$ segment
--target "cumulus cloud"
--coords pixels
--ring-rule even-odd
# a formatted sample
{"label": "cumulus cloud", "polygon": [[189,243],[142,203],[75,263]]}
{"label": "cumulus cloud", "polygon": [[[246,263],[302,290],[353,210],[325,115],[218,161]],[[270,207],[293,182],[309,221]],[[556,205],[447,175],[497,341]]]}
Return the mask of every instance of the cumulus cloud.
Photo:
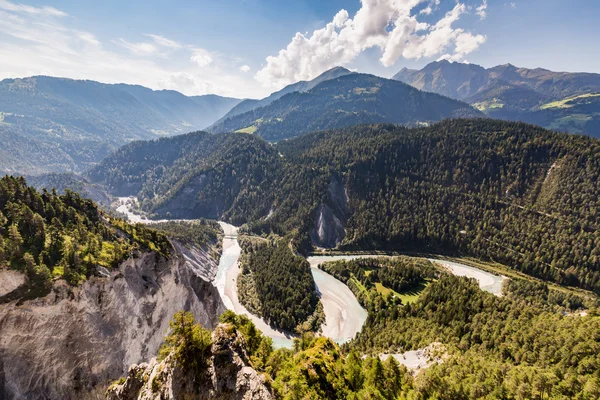
{"label": "cumulus cloud", "polygon": [[411,11],[417,6],[427,2],[429,9],[425,13],[432,13],[441,1],[411,0],[361,0],[361,7],[352,18],[346,10],[339,11],[325,27],[308,34],[297,33],[285,49],[280,50],[277,55],[267,57],[266,64],[256,73],[255,78],[264,85],[277,88],[296,81],[311,79],[334,66],[348,64],[364,51],[377,46],[383,52],[380,61],[384,66],[392,66],[399,57],[414,59],[443,56],[455,60],[459,60],[479,47],[486,40],[485,36],[474,34],[453,26],[468,9],[464,4],[458,3],[438,21],[432,24],[419,21],[416,14]]}
{"label": "cumulus cloud", "polygon": [[487,6],[488,8],[487,0],[483,0],[482,4],[476,8],[476,13],[482,20],[486,18],[487,16]]}
{"label": "cumulus cloud", "polygon": [[191,61],[201,67],[206,67],[212,64],[214,60],[213,59],[209,52],[203,49],[194,49],[191,57],[190,60]]}
{"label": "cumulus cloud", "polygon": [[250,66],[246,65],[244,65],[240,67],[240,71],[245,72],[245,73],[250,71],[251,70]]}

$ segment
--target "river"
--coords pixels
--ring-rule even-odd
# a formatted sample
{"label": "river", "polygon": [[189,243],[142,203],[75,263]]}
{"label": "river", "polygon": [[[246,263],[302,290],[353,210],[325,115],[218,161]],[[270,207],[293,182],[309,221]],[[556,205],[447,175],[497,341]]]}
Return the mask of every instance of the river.
{"label": "river", "polygon": [[449,270],[453,274],[457,276],[464,276],[469,278],[473,278],[477,280],[481,289],[500,297],[502,296],[502,289],[504,282],[507,278],[504,276],[499,276],[477,268],[454,262],[434,259],[430,259],[430,261],[439,264]]}
{"label": "river", "polygon": [[[326,320],[322,328],[322,334],[330,338],[339,344],[349,341],[361,330],[367,318],[367,312],[360,304],[347,286],[329,274],[317,268],[319,264],[329,261],[344,260],[372,257],[380,257],[380,255],[341,255],[339,256],[315,256],[307,258],[324,310]],[[247,315],[265,335],[272,338],[275,348],[292,347],[294,337],[287,333],[275,330],[259,317],[250,313],[238,300],[237,291],[237,278],[240,272],[239,261],[241,250],[237,238],[237,228],[224,222],[219,222],[224,232],[223,251],[214,283],[226,307],[234,312]],[[481,289],[501,296],[502,283],[506,277],[500,277],[476,268],[448,261],[431,259],[430,261],[440,264],[456,275],[474,278],[479,282]],[[136,199],[129,197],[119,198],[118,211],[126,215],[132,223],[152,223],[164,221],[149,220],[133,212],[130,207]]]}

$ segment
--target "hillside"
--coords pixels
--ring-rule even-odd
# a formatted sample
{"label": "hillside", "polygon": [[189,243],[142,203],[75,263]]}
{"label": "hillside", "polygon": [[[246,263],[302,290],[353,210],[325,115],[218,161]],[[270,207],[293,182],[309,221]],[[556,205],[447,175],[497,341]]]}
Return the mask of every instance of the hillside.
{"label": "hillside", "polygon": [[205,132],[197,132],[170,138],[135,142],[121,148],[88,173],[90,180],[103,185],[110,193],[121,196],[137,195],[143,209],[165,217],[180,218],[191,218],[204,217],[213,219],[228,218],[236,225],[244,224],[248,219],[257,219],[268,212],[269,205],[260,198],[274,184],[281,161],[275,149],[259,138],[251,135],[239,134],[212,135]]}
{"label": "hillside", "polygon": [[312,131],[345,127],[353,125],[385,122],[406,125],[426,124],[447,118],[484,116],[466,104],[437,95],[422,92],[402,83],[366,74],[350,74],[322,82],[309,91],[289,93],[268,105],[224,120],[210,127],[209,132],[219,133],[236,131],[258,135],[269,141],[278,141],[298,136]]}
{"label": "hillside", "polygon": [[[555,72],[540,68],[534,69],[521,68],[508,64],[487,69],[473,64],[451,63],[447,61],[432,62],[420,70],[403,69],[392,78],[422,90],[440,94],[468,102],[490,117],[532,123],[551,129],[600,137],[600,104],[596,96],[590,96],[600,93],[600,74]],[[562,103],[563,107],[547,107],[556,102]],[[570,106],[564,107],[567,102]]]}
{"label": "hillside", "polygon": [[287,94],[294,92],[306,92],[321,83],[331,79],[350,74],[350,71],[341,67],[337,67],[327,71],[310,81],[301,81],[291,84],[261,100],[247,99],[242,101],[234,107],[214,124],[218,125],[225,120],[234,116],[266,106],[277,100]]}
{"label": "hillside", "polygon": [[41,76],[21,79],[7,79],[0,82],[0,136],[4,144],[0,152],[0,172],[32,175],[50,172],[81,172],[102,159],[119,147],[134,140],[151,138],[188,132],[206,127],[222,116],[240,100],[211,95],[188,97],[174,91],[154,91],[144,87],[120,84],[116,85]]}
{"label": "hillside", "polygon": [[[0,271],[7,267],[28,275],[28,285],[26,293],[31,292],[35,295],[49,289],[53,280],[63,278],[74,286],[104,270],[110,270],[126,259],[133,250],[153,250],[167,255],[170,251],[166,237],[154,231],[140,227],[136,228],[120,220],[114,219],[110,221],[91,200],[83,199],[76,193],[67,190],[65,194],[60,196],[44,190],[40,193],[27,185],[24,179],[6,176],[0,180]],[[9,296],[28,295],[18,292]],[[0,303],[8,300],[0,297]]]}
{"label": "hillside", "polygon": [[[526,124],[481,119],[447,121],[429,127],[408,129],[390,125],[361,126],[311,134],[272,146],[253,135],[197,133],[198,151],[187,142],[192,136],[137,143],[127,146],[101,164],[90,176],[93,182],[107,185],[114,194],[140,196],[144,209],[161,216],[225,218],[237,224],[247,223],[253,232],[291,235],[297,248],[307,252],[313,245],[346,249],[382,249],[453,254],[461,253],[499,261],[525,273],[562,284],[582,287],[600,292],[599,237],[597,211],[599,206],[600,144],[596,139],[559,134]],[[163,164],[160,160],[166,156],[170,159]]]}

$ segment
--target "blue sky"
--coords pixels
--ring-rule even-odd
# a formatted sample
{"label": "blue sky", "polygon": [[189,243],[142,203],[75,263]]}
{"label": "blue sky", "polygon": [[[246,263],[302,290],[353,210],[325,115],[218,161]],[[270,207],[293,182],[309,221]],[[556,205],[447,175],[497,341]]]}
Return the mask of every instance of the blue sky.
{"label": "blue sky", "polygon": [[441,58],[478,64],[488,67],[509,62],[517,66],[546,68],[554,70],[600,72],[600,57],[597,40],[600,35],[600,2],[589,0],[377,0],[348,1],[336,0],[298,0],[294,1],[252,0],[173,1],[62,0],[56,1],[32,0],[14,1],[0,0],[0,78],[19,77],[41,74],[114,83],[120,82],[141,84],[156,89],[174,89],[189,95],[211,93],[240,97],[262,97],[286,84],[302,79],[310,79],[333,66],[342,65],[354,70],[390,77],[403,67],[417,68]]}

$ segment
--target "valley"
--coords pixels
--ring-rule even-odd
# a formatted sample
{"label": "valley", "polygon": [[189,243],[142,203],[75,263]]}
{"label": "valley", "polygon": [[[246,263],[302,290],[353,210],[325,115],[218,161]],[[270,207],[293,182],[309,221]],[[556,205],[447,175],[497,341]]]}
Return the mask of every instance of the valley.
{"label": "valley", "polygon": [[[367,312],[345,284],[319,268],[319,264],[335,261],[365,259],[382,257],[379,253],[369,254],[362,253],[358,255],[340,255],[312,256],[306,257],[325,313],[325,321],[319,333],[339,344],[343,344],[353,339],[361,330],[367,318]],[[225,222],[218,222],[224,232],[222,249],[223,250],[213,284],[217,289],[226,308],[240,315],[246,315],[263,334],[272,339],[274,348],[292,347],[293,341],[297,334],[274,329],[261,318],[251,313],[239,302],[237,280],[240,273],[239,260],[241,249],[238,243],[238,228]],[[497,296],[501,296],[505,278],[474,267],[437,258],[429,260],[457,276],[463,276],[475,279],[482,290],[487,291]],[[167,220],[150,220],[141,216],[132,209],[133,204],[137,204],[137,199],[132,197],[118,198],[117,211],[126,215],[132,223],[154,224]],[[172,220],[189,222],[195,220]]]}
{"label": "valley", "polygon": [[0,400],[600,400],[600,53],[593,50],[600,35],[600,1],[578,6],[565,1],[407,0],[194,1],[174,6],[168,2],[97,2],[0,0],[0,379]]}

